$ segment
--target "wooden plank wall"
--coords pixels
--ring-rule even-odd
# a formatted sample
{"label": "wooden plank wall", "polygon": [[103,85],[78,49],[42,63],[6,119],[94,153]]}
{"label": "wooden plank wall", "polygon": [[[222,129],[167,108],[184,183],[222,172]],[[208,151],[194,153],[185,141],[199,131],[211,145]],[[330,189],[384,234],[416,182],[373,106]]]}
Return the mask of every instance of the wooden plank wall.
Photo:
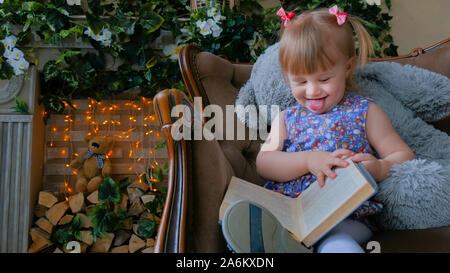
{"label": "wooden plank wall", "polygon": [[155,116],[151,99],[142,99],[136,100],[109,100],[98,102],[89,99],[81,100],[76,100],[72,103],[76,109],[72,109],[62,114],[52,114],[47,123],[46,128],[44,174],[43,190],[61,193],[68,192],[68,189],[64,186],[64,182],[68,182],[68,186],[73,190],[76,182],[76,171],[68,167],[71,161],[76,156],[87,150],[87,146],[83,138],[90,132],[113,137],[114,143],[112,152],[109,156],[112,163],[112,177],[117,181],[125,177],[130,177],[133,181],[137,179],[139,175],[149,168],[162,168],[168,159],[167,148],[159,149],[154,149],[163,139],[160,134],[160,129]]}

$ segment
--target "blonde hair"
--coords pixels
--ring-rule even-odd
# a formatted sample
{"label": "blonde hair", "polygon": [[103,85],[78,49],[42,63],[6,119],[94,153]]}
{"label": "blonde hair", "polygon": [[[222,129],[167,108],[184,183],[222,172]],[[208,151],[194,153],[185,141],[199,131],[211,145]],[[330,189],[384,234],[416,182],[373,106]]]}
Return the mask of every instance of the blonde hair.
{"label": "blonde hair", "polygon": [[[329,13],[328,9],[319,9],[314,11],[307,11],[292,18],[285,28],[282,23],[281,34],[282,32],[279,54],[279,59],[284,77],[287,79],[287,74],[299,75],[300,74],[311,74],[321,70],[326,70],[332,67],[336,64],[336,56],[330,55],[328,50],[331,46],[336,49],[346,57],[351,58],[356,56],[356,51],[355,42],[353,38],[353,30],[355,31],[359,45],[359,60],[362,67],[368,62],[369,55],[373,54],[373,46],[370,36],[367,31],[357,18],[349,15],[346,22],[339,27],[335,15]],[[356,90],[356,85],[349,76],[346,80],[348,87]]]}

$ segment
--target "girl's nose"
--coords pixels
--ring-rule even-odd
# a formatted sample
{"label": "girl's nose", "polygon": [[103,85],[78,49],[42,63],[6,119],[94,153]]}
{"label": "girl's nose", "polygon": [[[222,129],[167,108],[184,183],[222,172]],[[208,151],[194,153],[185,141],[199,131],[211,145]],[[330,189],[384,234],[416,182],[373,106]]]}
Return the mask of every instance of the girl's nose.
{"label": "girl's nose", "polygon": [[315,98],[321,95],[321,90],[319,86],[315,84],[310,84],[307,89],[307,90],[306,94],[308,98]]}

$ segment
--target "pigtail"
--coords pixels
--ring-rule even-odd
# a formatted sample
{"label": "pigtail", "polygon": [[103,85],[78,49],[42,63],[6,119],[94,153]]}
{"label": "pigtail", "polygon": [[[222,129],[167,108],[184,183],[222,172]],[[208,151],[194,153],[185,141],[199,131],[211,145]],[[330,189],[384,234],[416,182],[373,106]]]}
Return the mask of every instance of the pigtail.
{"label": "pigtail", "polygon": [[357,36],[357,37],[359,44],[359,53],[360,65],[363,66],[367,63],[368,59],[372,54],[373,56],[373,44],[371,38],[369,34],[365,28],[358,19],[357,17],[349,16],[348,15],[348,20],[352,26]]}

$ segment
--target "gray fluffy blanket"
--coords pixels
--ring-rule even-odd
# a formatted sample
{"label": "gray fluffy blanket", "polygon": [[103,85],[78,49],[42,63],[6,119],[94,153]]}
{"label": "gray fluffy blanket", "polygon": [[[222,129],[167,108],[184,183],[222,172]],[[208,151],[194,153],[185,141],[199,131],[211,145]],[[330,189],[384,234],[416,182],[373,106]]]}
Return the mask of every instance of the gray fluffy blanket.
{"label": "gray fluffy blanket", "polygon": [[[379,192],[375,195],[376,200],[384,203],[384,211],[378,218],[379,227],[383,229],[423,229],[450,225],[450,136],[425,122],[436,121],[450,115],[450,79],[445,76],[423,69],[408,65],[403,66],[397,63],[385,62],[378,62],[369,64],[355,71],[354,79],[360,89],[360,94],[372,98],[386,113],[399,134],[415,153],[416,159],[392,167],[390,177],[379,184]],[[297,103],[290,93],[290,89],[282,77],[281,70],[278,60],[279,43],[270,47],[258,59],[254,65],[250,79],[241,89],[236,100],[236,105],[279,105],[281,110]],[[236,108],[237,115],[248,127],[255,128],[255,121],[247,120],[244,112]],[[263,117],[269,125],[271,121],[269,113],[268,117]]]}

